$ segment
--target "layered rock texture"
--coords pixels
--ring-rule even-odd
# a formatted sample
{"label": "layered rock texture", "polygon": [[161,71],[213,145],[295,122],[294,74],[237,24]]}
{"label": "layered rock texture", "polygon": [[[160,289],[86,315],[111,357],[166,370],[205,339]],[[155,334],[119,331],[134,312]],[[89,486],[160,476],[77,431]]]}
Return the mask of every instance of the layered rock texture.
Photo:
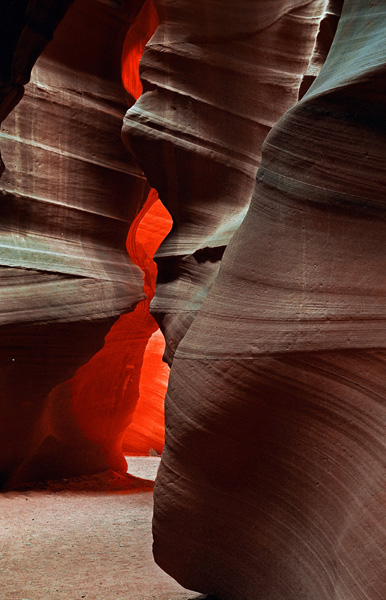
{"label": "layered rock texture", "polygon": [[[155,267],[151,256],[170,227],[168,215],[158,201],[132,155],[126,151],[121,139],[121,122],[127,106],[121,79],[121,49],[142,3],[106,3],[78,0],[66,15],[55,33],[55,38],[37,62],[22,102],[4,122],[0,139],[6,166],[1,182],[0,282],[2,298],[0,313],[0,429],[0,481],[9,487],[28,480],[97,472],[108,468],[127,470],[122,453],[122,438],[132,418],[139,395],[140,375],[147,342],[158,326],[148,312],[148,304],[154,292]],[[9,9],[9,25],[18,24],[15,5],[20,4],[20,23],[27,20],[15,52],[10,73],[18,73],[22,55],[30,71],[37,56],[26,41],[34,30],[53,31],[53,15],[63,17],[65,3],[12,3]],[[156,401],[144,398],[152,412],[154,435],[141,433],[140,445],[162,451],[162,396],[155,394]],[[153,370],[168,378],[159,357],[156,370],[153,345]],[[138,308],[118,321],[104,340],[118,316]],[[140,218],[147,214],[147,223],[140,225]],[[140,31],[146,42],[151,33]],[[135,440],[131,440],[131,449],[136,448]],[[130,77],[139,79],[135,70]]]}
{"label": "layered rock texture", "polygon": [[[160,364],[161,337],[148,308],[155,291],[153,253],[171,224],[156,192],[173,215],[173,228],[157,254],[159,274],[153,309],[166,334],[166,359],[173,363],[166,403],[166,441],[155,489],[154,553],[157,563],[186,587],[227,600],[384,600],[386,596],[385,560],[386,386],[385,122],[386,8],[383,2],[302,0],[222,1],[162,0],[132,3],[132,13],[123,3],[77,0],[58,28],[56,38],[38,61],[22,103],[3,122],[2,147],[7,168],[2,178],[1,285],[4,300],[0,309],[0,470],[3,485],[11,487],[28,480],[125,469],[122,451],[160,453],[164,441],[160,407],[168,369]],[[42,33],[31,16],[40,4],[48,16],[54,3],[14,2],[19,18],[9,37],[7,71],[2,76],[3,116],[18,102],[35,58],[47,41],[19,46],[19,39]],[[126,103],[138,97],[143,83],[143,95],[125,116],[123,138],[141,165],[121,145],[120,130]],[[29,49],[24,78],[19,80],[16,58],[22,46]],[[161,22],[141,60],[142,85],[135,74],[143,48],[158,23],[156,8]],[[51,33],[70,2],[60,2],[50,24]]]}
{"label": "layered rock texture", "polygon": [[171,362],[175,350],[201,305],[216,275],[224,249],[243,219],[252,194],[256,172],[260,159],[261,144],[272,126],[297,99],[301,79],[307,67],[324,5],[324,1],[262,2],[215,2],[184,0],[177,2],[163,0],[155,2],[160,18],[160,25],[145,50],[141,64],[141,77],[145,92],[125,117],[123,135],[133,149],[151,184],[158,190],[161,199],[173,217],[173,230],[156,255],[158,268],[157,293],[151,307],[166,337],[166,361]]}
{"label": "layered rock texture", "polygon": [[[386,596],[386,524],[385,501],[386,451],[386,336],[385,169],[386,137],[384,113],[386,8],[384,3],[346,0],[332,46],[320,73],[306,94],[279,120],[265,140],[251,205],[243,222],[224,253],[219,274],[175,354],[166,402],[166,443],[155,489],[154,552],[157,563],[186,587],[227,600],[383,600]],[[145,149],[158,160],[148,166],[149,179],[160,183],[161,197],[167,198],[177,224],[165,245],[170,256],[192,255],[199,248],[227,242],[218,233],[220,225],[238,212],[230,200],[244,198],[259,155],[258,136],[246,134],[238,117],[248,118],[263,102],[283,110],[283,86],[233,87],[229,71],[222,94],[213,75],[207,88],[202,85],[213,63],[224,66],[221,52],[243,46],[244,52],[257,37],[267,35],[268,50],[250,53],[254,61],[265,57],[257,71],[260,78],[270,72],[271,63],[288,72],[285,59],[300,51],[295,24],[299,23],[305,55],[311,56],[310,34],[317,4],[284,2],[240,3],[226,14],[230,3],[211,2],[198,14],[189,2],[160,2],[161,26],[150,45],[143,68],[148,87],[137,109],[128,116],[134,127],[132,143],[143,162]],[[276,38],[268,35],[274,29],[284,32],[279,51],[271,51]],[[206,127],[199,130],[204,120],[196,99],[206,97]],[[214,108],[229,101],[235,109],[220,116]],[[234,167],[237,159],[248,165],[247,174]],[[239,72],[256,70],[240,59]],[[176,22],[192,24],[185,36]],[[194,57],[201,56],[199,76],[194,68]],[[248,161],[246,147],[254,158]]]}
{"label": "layered rock texture", "polygon": [[[4,120],[21,99],[24,92],[24,85],[29,81],[32,68],[36,60],[52,38],[55,29],[74,0],[45,0],[41,2],[34,0],[15,0],[3,4],[0,10],[2,27],[2,33],[0,43],[0,123]],[[0,176],[3,171],[4,167],[0,156]]]}

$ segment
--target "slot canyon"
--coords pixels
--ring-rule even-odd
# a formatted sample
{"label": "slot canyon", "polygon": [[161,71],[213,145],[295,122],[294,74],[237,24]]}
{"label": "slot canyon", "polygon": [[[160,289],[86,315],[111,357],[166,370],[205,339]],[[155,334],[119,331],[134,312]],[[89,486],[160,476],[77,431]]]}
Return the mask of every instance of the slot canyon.
{"label": "slot canyon", "polygon": [[386,600],[386,188],[386,3],[357,0],[13,0],[0,7],[2,30],[0,72],[0,166],[1,224],[0,247],[0,600],[363,600]]}

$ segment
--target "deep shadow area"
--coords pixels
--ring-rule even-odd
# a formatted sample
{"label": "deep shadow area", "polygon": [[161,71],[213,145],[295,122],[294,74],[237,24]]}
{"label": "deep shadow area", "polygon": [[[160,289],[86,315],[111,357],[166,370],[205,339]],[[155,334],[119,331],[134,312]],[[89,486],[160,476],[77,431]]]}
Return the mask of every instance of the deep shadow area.
{"label": "deep shadow area", "polygon": [[99,474],[87,476],[82,476],[57,480],[51,480],[36,482],[25,484],[15,489],[15,491],[24,492],[30,491],[46,493],[71,492],[77,493],[122,494],[128,494],[152,491],[155,483],[151,480],[133,476],[127,473],[122,474],[109,470]]}

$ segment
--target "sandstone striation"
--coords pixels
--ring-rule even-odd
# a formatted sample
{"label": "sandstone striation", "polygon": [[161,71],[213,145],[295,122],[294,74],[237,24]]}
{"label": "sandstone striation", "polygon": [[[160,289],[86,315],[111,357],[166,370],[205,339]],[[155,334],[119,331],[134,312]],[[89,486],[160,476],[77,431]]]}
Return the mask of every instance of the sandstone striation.
{"label": "sandstone striation", "polygon": [[171,362],[174,351],[201,305],[216,275],[225,247],[243,219],[252,194],[262,143],[273,124],[296,101],[302,76],[306,70],[325,2],[317,0],[272,1],[255,3],[182,0],[178,2],[159,0],[155,3],[160,17],[160,25],[145,50],[141,63],[141,75],[144,91],[140,99],[126,114],[123,131],[124,140],[132,147],[151,185],[158,190],[161,200],[173,217],[173,230],[156,254],[158,269],[157,292],[152,304],[152,312],[160,323],[166,338],[165,360]]}
{"label": "sandstone striation", "polygon": [[342,11],[344,0],[327,0],[325,10],[322,18],[319,24],[319,30],[317,35],[315,44],[306,72],[303,78],[299,91],[299,98],[303,97],[319,73],[323,65],[330,50],[336,31]]}
{"label": "sandstone striation", "polygon": [[[122,46],[133,15],[105,3],[80,0],[71,7],[58,28],[54,40],[37,62],[23,100],[3,123],[1,142],[6,168],[1,181],[0,285],[3,299],[0,310],[0,355],[1,399],[0,464],[1,480],[9,485],[31,478],[60,475],[93,472],[122,464],[122,452],[110,465],[107,450],[85,436],[78,422],[69,397],[61,395],[53,405],[51,392],[58,384],[67,380],[102,347],[105,336],[118,316],[131,310],[145,298],[143,272],[130,258],[125,247],[129,225],[148,196],[149,185],[135,161],[122,145],[120,133],[122,120],[126,107],[121,83],[120,60]],[[39,31],[51,28],[51,7],[55,4],[55,13],[67,3],[37,3],[29,2],[27,14],[39,7]],[[23,58],[32,69],[31,44],[15,42]],[[116,419],[110,405],[106,418]],[[30,36],[31,24],[28,20],[25,36]],[[109,444],[115,448],[116,438],[112,435]]]}
{"label": "sandstone striation", "polygon": [[[36,60],[52,38],[54,31],[71,4],[74,0],[45,0],[41,2],[34,0],[19,0],[12,2],[4,3],[0,10],[2,29],[0,44],[1,61],[0,66],[0,123],[4,120],[21,99],[24,92],[24,85],[29,81],[32,68]],[[0,176],[4,169],[0,154]]]}
{"label": "sandstone striation", "polygon": [[386,596],[385,562],[386,550],[385,490],[386,462],[385,432],[386,428],[386,338],[385,170],[386,136],[384,115],[386,50],[382,41],[386,31],[386,7],[382,4],[345,0],[337,32],[322,71],[303,98],[281,118],[265,140],[251,206],[242,224],[225,251],[218,277],[175,354],[166,404],[166,443],[155,489],[154,550],[157,563],[186,587],[213,594],[224,600],[363,600],[383,600]]}

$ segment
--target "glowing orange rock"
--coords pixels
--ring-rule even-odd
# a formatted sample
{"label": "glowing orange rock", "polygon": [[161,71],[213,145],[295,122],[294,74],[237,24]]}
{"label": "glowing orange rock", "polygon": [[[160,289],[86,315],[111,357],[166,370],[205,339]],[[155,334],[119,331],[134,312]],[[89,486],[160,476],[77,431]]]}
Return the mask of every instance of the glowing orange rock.
{"label": "glowing orange rock", "polygon": [[146,44],[155,31],[159,22],[158,15],[154,6],[153,0],[147,0],[142,8],[135,21],[128,31],[123,47],[121,64],[122,74],[122,82],[127,92],[136,100],[142,93],[142,84],[139,77],[139,63],[143,53]]}
{"label": "glowing orange rock", "polygon": [[[148,454],[151,449],[161,452],[164,443],[163,404],[166,391],[169,369],[162,362],[164,343],[156,322],[149,312],[149,304],[154,295],[157,269],[153,256],[158,247],[171,228],[171,218],[159,199],[156,191],[151,189],[145,203],[130,227],[126,245],[131,260],[143,270],[145,299],[138,303],[134,311],[120,317],[106,337],[104,347],[85,365],[79,369],[74,377],[60,386],[53,395],[64,395],[71,398],[72,415],[79,430],[79,435],[87,449],[84,454],[85,461],[90,450],[93,457],[93,464],[125,472],[127,467],[122,452],[122,443],[125,439],[125,451],[134,454]],[[134,98],[140,94],[142,89],[138,74],[138,65],[144,46],[156,28],[158,20],[152,1],[147,1],[126,36],[122,57],[122,79],[126,89]],[[52,405],[52,412],[56,410],[54,406],[60,405],[57,400]],[[87,465],[84,461],[81,472],[87,471]],[[99,455],[95,457],[96,448]]]}
{"label": "glowing orange rock", "polygon": [[[59,394],[61,384],[74,376],[77,370],[101,349],[106,334],[119,316],[133,309],[144,296],[142,271],[130,261],[125,246],[128,231],[138,209],[146,198],[149,187],[141,171],[125,150],[120,137],[121,122],[126,107],[121,83],[120,56],[129,21],[134,21],[130,6],[125,14],[115,6],[91,0],[77,0],[56,30],[54,39],[37,62],[22,101],[2,124],[1,143],[6,169],[1,180],[2,218],[0,285],[1,289],[0,330],[0,485],[11,487],[27,481],[106,469],[106,462],[97,444],[92,445],[84,436],[72,412],[68,386]],[[34,6],[40,17],[33,20],[35,34],[47,31],[48,6],[60,3],[46,2],[7,3]],[[31,58],[31,44],[18,43],[20,66]]]}
{"label": "glowing orange rock", "polygon": [[[169,369],[162,361],[164,342],[156,322],[149,312],[149,304],[154,295],[157,268],[153,260],[154,253],[171,228],[171,218],[159,199],[156,191],[152,188],[144,205],[131,225],[126,245],[130,259],[144,271],[144,291],[147,297],[139,303],[134,311],[119,318],[106,337],[104,347],[87,364],[80,368],[73,378],[61,386],[61,393],[65,387],[71,400],[72,413],[87,448],[99,448],[100,455],[97,460],[102,467],[125,471],[127,467],[122,452],[123,439],[125,451],[131,454],[147,454],[152,450],[162,452],[164,440],[164,428],[163,405],[166,391]],[[126,37],[122,54],[122,80],[128,93],[136,99],[143,89],[138,74],[139,61],[146,43],[157,27],[158,19],[152,0],[148,0],[144,5]],[[84,464],[83,471],[88,469]]]}
{"label": "glowing orange rock", "polygon": [[139,385],[139,399],[130,425],[127,429],[123,441],[123,454],[139,455],[137,454],[161,453],[164,445],[164,412],[163,408],[170,368],[162,359],[165,345],[165,341],[161,332],[158,328],[150,338],[145,350]]}
{"label": "glowing orange rock", "polygon": [[[127,454],[148,454],[152,449],[161,454],[164,443],[164,403],[170,368],[161,360],[165,347],[165,340],[154,319],[149,312],[149,304],[154,295],[157,270],[155,263],[152,259],[161,242],[170,230],[172,225],[171,217],[160,201],[157,193],[153,188],[144,207],[131,228],[127,244],[129,253],[133,261],[145,270],[145,281],[144,290],[147,295],[147,299],[139,304],[146,313],[141,324],[150,336],[144,354],[139,383],[139,397],[131,423],[125,433],[123,441],[123,451]],[[135,326],[138,330],[139,323]]]}
{"label": "glowing orange rock", "polygon": [[[149,313],[149,304],[155,292],[156,265],[152,259],[154,252],[171,227],[170,216],[159,200],[155,190],[151,190],[144,206],[130,228],[127,245],[131,259],[145,271],[144,288],[147,298],[139,303],[134,311],[120,317],[106,337],[104,347],[65,384],[71,397],[73,415],[85,439],[99,446],[107,467],[126,472],[126,464],[122,452],[122,444],[127,427],[135,420],[127,434],[125,446],[130,453],[147,454],[153,448],[160,452],[163,445],[163,400],[167,385],[168,369],[162,362],[163,345],[159,337],[153,339],[148,349],[149,338],[159,329],[154,319]],[[149,378],[157,380],[160,387],[154,395],[154,385],[148,386]],[[139,414],[135,413],[141,389],[142,394]],[[135,440],[141,430],[142,438],[137,447]],[[149,434],[143,434],[149,421]]]}
{"label": "glowing orange rock", "polygon": [[[161,451],[163,442],[163,397],[147,387],[147,377],[158,369],[165,389],[168,372],[160,361],[163,346],[158,334],[148,343],[157,326],[148,309],[155,287],[156,267],[151,257],[170,227],[170,218],[138,167],[123,146],[120,137],[120,126],[125,108],[120,69],[121,48],[127,31],[127,20],[116,8],[89,0],[79,0],[58,29],[55,40],[36,65],[34,78],[27,90],[24,101],[5,123],[4,150],[8,156],[6,173],[2,180],[5,208],[5,238],[7,249],[1,271],[3,291],[0,355],[0,485],[15,487],[27,481],[88,474],[110,469],[127,471],[121,444],[127,427],[131,423],[141,389],[142,412],[133,427],[143,427],[145,410],[150,420],[151,431],[145,445],[142,438],[138,452]],[[145,25],[142,38],[139,15],[124,47],[130,49],[129,39],[134,30],[133,47],[144,45],[154,26]],[[21,233],[29,262],[22,263],[16,251]],[[155,9],[147,2],[147,11],[141,13],[146,22]],[[139,81],[136,66],[132,79]],[[19,124],[24,137],[19,139]],[[144,355],[148,364],[143,370]]]}

